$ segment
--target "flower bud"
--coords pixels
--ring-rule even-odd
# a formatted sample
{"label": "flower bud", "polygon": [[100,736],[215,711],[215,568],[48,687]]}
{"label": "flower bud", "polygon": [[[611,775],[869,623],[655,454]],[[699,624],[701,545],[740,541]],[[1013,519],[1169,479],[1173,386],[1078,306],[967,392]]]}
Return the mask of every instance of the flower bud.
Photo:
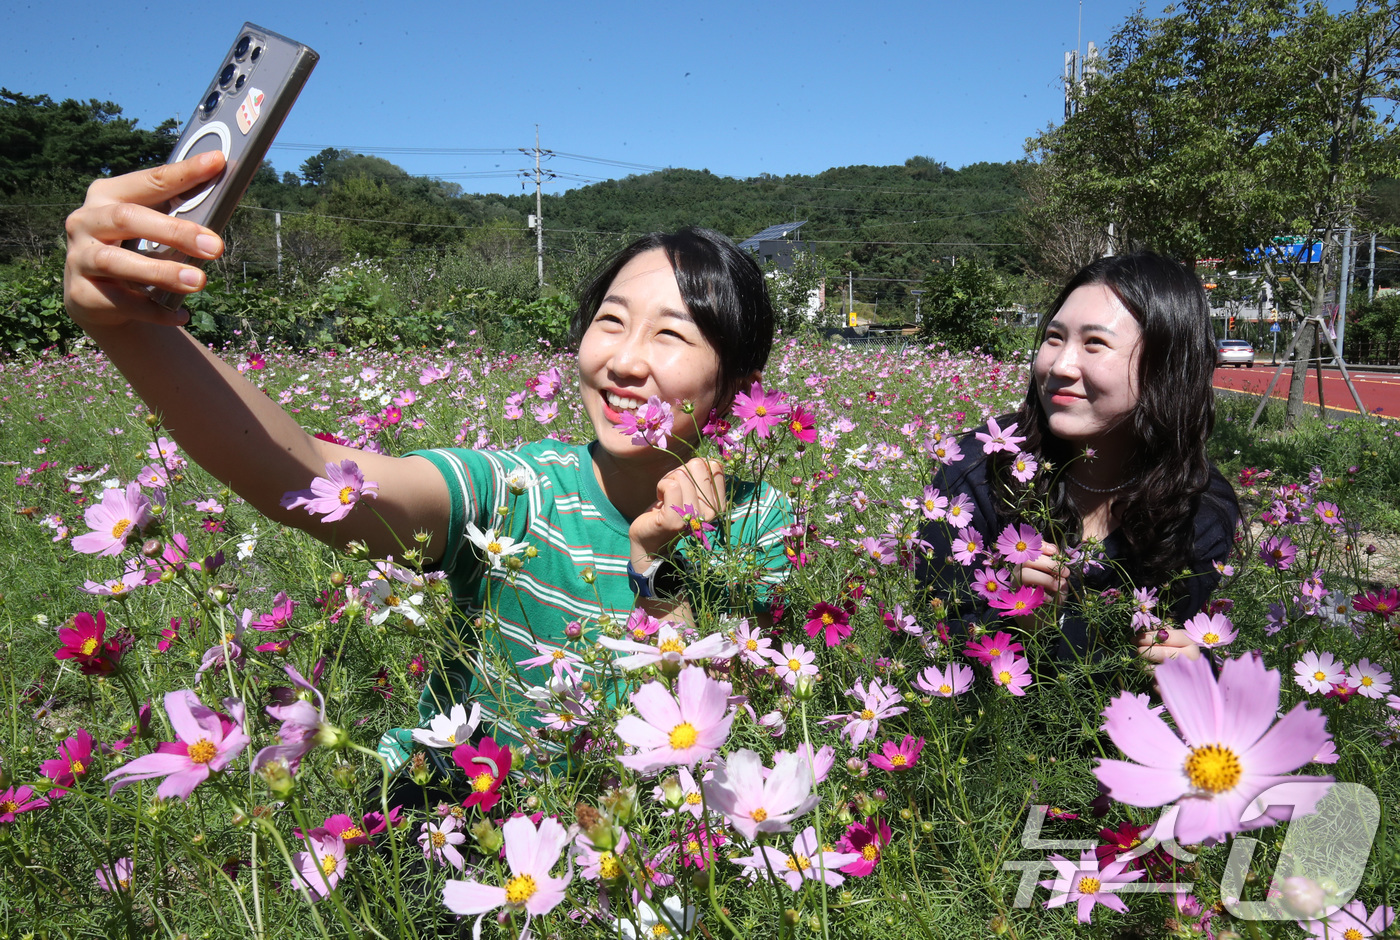
{"label": "flower bud", "polygon": [[639,812],[638,795],[637,787],[632,785],[625,787],[618,787],[605,792],[600,801],[605,811],[620,825],[626,826],[635,820]]}
{"label": "flower bud", "polygon": [[347,791],[353,791],[356,785],[355,778],[355,768],[350,764],[344,761],[340,761],[332,768],[332,777],[337,786]]}
{"label": "flower bud", "polygon": [[431,538],[431,532],[420,530],[415,530],[413,537],[414,541],[420,544],[425,544],[429,542]]}
{"label": "flower bud", "polygon": [[1312,919],[1318,917],[1321,913],[1326,901],[1326,893],[1318,883],[1304,876],[1292,876],[1285,879],[1282,892],[1282,900],[1284,907],[1301,919]]}
{"label": "flower bud", "polygon": [[783,922],[785,926],[794,927],[800,922],[801,916],[797,909],[789,908],[783,912]]}
{"label": "flower bud", "polygon": [[678,776],[672,774],[662,780],[660,785],[663,793],[663,801],[669,809],[678,809],[684,801],[684,793]]}
{"label": "flower bud", "polygon": [[434,775],[433,770],[428,764],[426,757],[422,752],[415,752],[410,759],[409,768],[409,777],[420,786],[426,786],[432,779]]}
{"label": "flower bud", "polygon": [[370,552],[367,546],[362,542],[357,540],[353,540],[345,544],[345,553],[351,557],[361,561],[368,561],[370,557]]}
{"label": "flower bud", "polygon": [[591,566],[586,566],[580,571],[580,576],[585,583],[591,585],[595,583],[596,579],[596,570]]}
{"label": "flower bud", "polygon": [[332,585],[336,587],[342,587],[346,582],[346,575],[341,571],[335,571],[330,576],[329,580]]}
{"label": "flower bud", "polygon": [[537,557],[539,553],[538,549],[533,544],[528,546],[524,549],[523,554],[526,559],[533,559]]}
{"label": "flower bud", "polygon": [[489,819],[481,819],[470,827],[471,834],[484,853],[489,854],[498,853],[503,844],[503,836],[499,828]]}
{"label": "flower bud", "polygon": [[155,558],[160,556],[164,549],[162,542],[158,539],[152,538],[144,541],[141,548],[141,554],[147,558]]}
{"label": "flower bud", "polygon": [[144,420],[147,427],[153,429],[159,427],[161,420],[159,416],[153,412],[151,412],[146,415]]}
{"label": "flower bud", "polygon": [[511,555],[501,559],[502,563],[507,570],[511,572],[517,573],[523,569],[524,565],[524,561],[517,556]]}
{"label": "flower bud", "polygon": [[577,621],[571,621],[566,626],[564,632],[567,639],[574,640],[579,639],[583,633],[583,627],[581,623]]}
{"label": "flower bud", "polygon": [[798,675],[795,682],[793,692],[794,697],[800,701],[808,701],[814,698],[816,694],[816,677],[810,674]]}
{"label": "flower bud", "polygon": [[295,789],[295,779],[291,773],[285,761],[279,759],[265,762],[258,769],[258,774],[275,798],[282,800],[289,798]]}
{"label": "flower bud", "polygon": [[316,734],[316,743],[321,746],[327,747],[334,750],[342,750],[350,745],[350,736],[346,731],[330,724],[322,722]]}

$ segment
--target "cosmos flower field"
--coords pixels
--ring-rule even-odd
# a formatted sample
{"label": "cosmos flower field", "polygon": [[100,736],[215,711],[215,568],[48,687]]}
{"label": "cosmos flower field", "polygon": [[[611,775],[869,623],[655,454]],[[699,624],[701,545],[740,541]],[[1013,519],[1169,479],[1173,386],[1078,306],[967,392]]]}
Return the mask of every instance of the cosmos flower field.
{"label": "cosmos flower field", "polygon": [[[1024,392],[1025,366],[931,347],[832,347],[787,339],[708,451],[724,456],[731,475],[781,488],[797,510],[772,630],[699,602],[690,627],[618,610],[568,625],[564,646],[541,645],[500,666],[549,670],[512,718],[527,744],[488,734],[469,703],[419,727],[417,700],[428,673],[452,653],[449,595],[412,546],[392,560],[336,551],[263,518],[193,465],[95,350],[0,362],[0,485],[7,509],[0,527],[0,936],[734,937],[1391,936],[1400,870],[1397,660],[1400,589],[1347,502],[1345,481],[1322,470],[1294,479],[1264,467],[1230,468],[1247,517],[1211,608],[1185,625],[1207,655],[1147,673],[1131,650],[1136,637],[1165,627],[1155,592],[1129,590],[1076,599],[1105,647],[1082,663],[1053,660],[1054,603],[1011,584],[1006,571],[1056,533],[1027,524],[995,529],[931,487],[936,465],[1018,442],[1005,422],[979,437],[971,429],[1013,410]],[[462,346],[393,354],[225,350],[225,355],[310,430],[389,454],[436,446],[506,448],[545,437],[588,440],[570,356],[544,346],[523,355]],[[339,463],[286,501],[323,521],[372,509],[377,483]],[[911,571],[927,523],[946,525],[971,586],[961,594],[922,596]],[[484,566],[507,586],[533,556],[479,520],[469,537]],[[713,554],[709,577],[745,579],[753,564],[697,520],[686,554]],[[378,742],[393,728],[411,729],[410,758],[390,776]],[[1008,613],[994,627],[965,635],[947,623],[973,604]],[[660,406],[633,415],[631,432],[659,441],[669,419]],[[1255,799],[1281,784],[1289,805]],[[1055,472],[1026,457],[1017,475]]]}

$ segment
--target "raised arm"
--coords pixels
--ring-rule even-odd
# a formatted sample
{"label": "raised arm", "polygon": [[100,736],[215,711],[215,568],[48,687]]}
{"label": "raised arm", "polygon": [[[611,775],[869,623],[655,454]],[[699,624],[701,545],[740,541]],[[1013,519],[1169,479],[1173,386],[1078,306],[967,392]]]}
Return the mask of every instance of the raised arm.
{"label": "raised arm", "polygon": [[[189,314],[165,310],[130,285],[153,285],[185,295],[205,286],[205,273],[193,265],[150,258],[121,247],[123,241],[142,238],[172,246],[194,258],[213,259],[224,251],[219,235],[192,222],[171,218],[158,208],[220,172],[224,157],[212,152],[178,163],[93,182],[83,206],[67,218],[68,251],[63,285],[67,312],[104,351],[193,460],[271,519],[303,530],[325,542],[340,545],[353,538],[365,542],[376,555],[401,554],[400,543],[411,545],[416,530],[434,533],[425,551],[430,558],[442,558],[450,507],[447,487],[438,472],[424,459],[387,457],[317,440],[260,390],[181,328]],[[351,512],[343,521],[328,525],[300,510],[284,510],[280,504],[283,493],[307,488],[314,476],[324,476],[326,462],[354,459],[367,478],[380,484],[378,499]]]}

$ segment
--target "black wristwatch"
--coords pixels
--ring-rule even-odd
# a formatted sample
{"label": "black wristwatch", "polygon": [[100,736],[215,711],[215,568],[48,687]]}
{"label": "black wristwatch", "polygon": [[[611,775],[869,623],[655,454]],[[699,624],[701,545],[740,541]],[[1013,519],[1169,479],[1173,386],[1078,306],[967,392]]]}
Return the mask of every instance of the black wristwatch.
{"label": "black wristwatch", "polygon": [[644,571],[638,572],[633,566],[629,557],[628,566],[628,576],[630,585],[639,599],[653,599],[659,596],[674,597],[679,593],[683,583],[684,561],[673,556],[655,556]]}

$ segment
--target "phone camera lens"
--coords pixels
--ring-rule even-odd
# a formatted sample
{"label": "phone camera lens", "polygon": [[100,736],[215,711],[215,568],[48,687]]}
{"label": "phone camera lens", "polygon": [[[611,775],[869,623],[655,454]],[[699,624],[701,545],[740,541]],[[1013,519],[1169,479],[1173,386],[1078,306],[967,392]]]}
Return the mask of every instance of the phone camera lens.
{"label": "phone camera lens", "polygon": [[248,52],[251,45],[251,36],[244,35],[238,42],[235,47],[234,54],[235,58],[242,59]]}
{"label": "phone camera lens", "polygon": [[232,63],[228,63],[221,73],[219,80],[219,86],[227,86],[234,76],[236,72],[236,66]]}
{"label": "phone camera lens", "polygon": [[256,61],[259,59],[262,52],[262,47],[255,47],[252,51],[251,57],[252,61]]}
{"label": "phone camera lens", "polygon": [[240,74],[237,79],[234,85],[235,90],[240,90],[244,85],[246,80],[246,76]]}
{"label": "phone camera lens", "polygon": [[211,114],[217,107],[220,100],[220,94],[217,90],[210,93],[203,104],[202,108],[206,114]]}

